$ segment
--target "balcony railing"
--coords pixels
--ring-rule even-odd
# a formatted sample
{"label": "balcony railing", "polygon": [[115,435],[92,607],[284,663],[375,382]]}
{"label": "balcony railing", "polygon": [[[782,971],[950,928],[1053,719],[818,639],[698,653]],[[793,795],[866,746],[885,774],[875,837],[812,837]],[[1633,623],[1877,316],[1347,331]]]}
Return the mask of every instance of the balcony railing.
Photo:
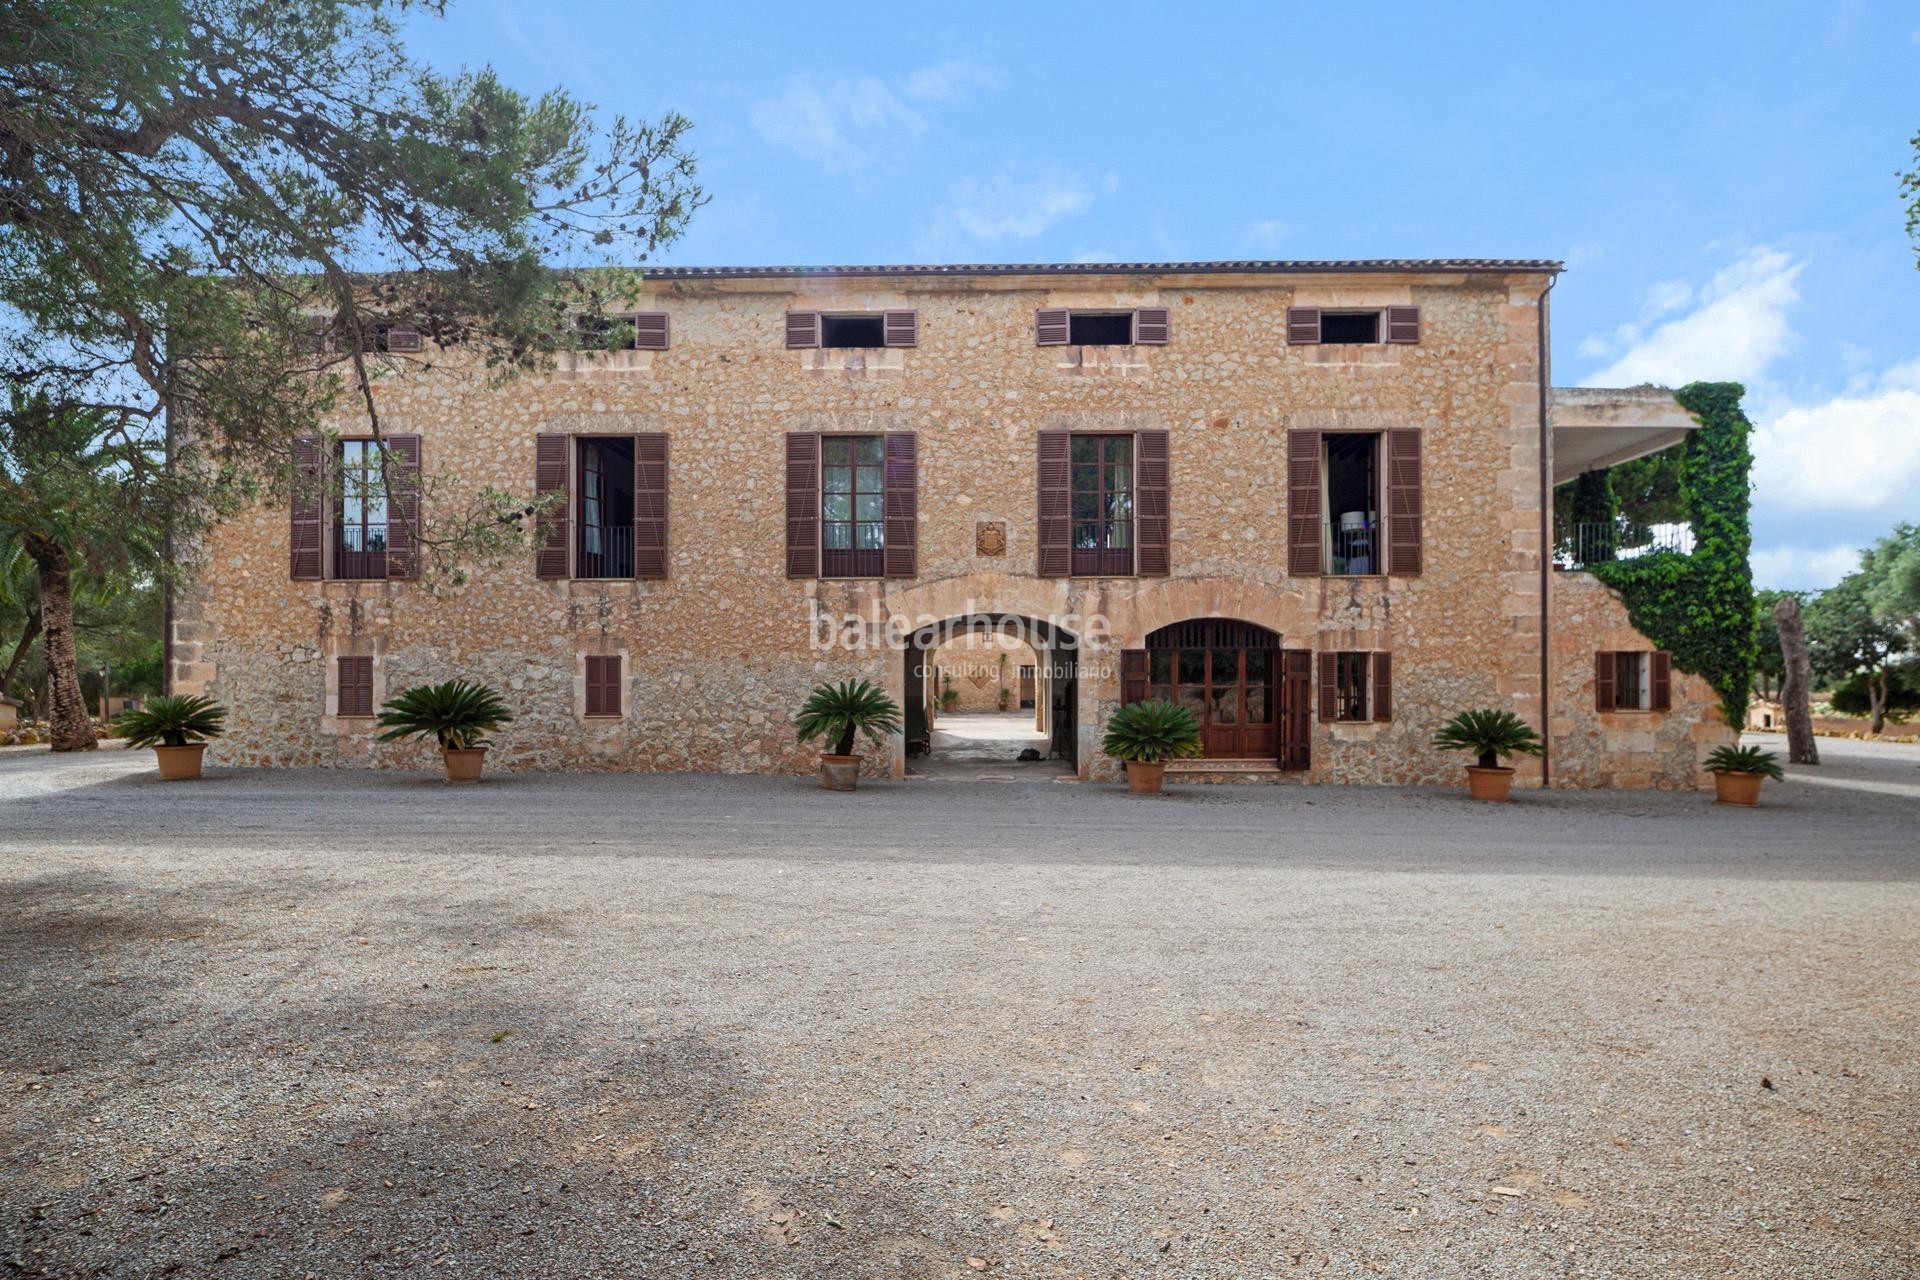
{"label": "balcony railing", "polygon": [[634,574],[634,527],[629,526],[582,526],[579,532],[579,546],[577,551],[576,578],[609,579],[632,578]]}
{"label": "balcony railing", "polygon": [[388,527],[384,522],[337,527],[334,561],[334,576],[339,579],[385,579],[388,575],[387,555]]}
{"label": "balcony railing", "polygon": [[1556,542],[1554,561],[1557,568],[1580,569],[1594,564],[1633,559],[1656,553],[1690,554],[1694,548],[1694,537],[1689,524],[1625,525],[1605,522],[1589,523],[1582,522],[1562,531]]}
{"label": "balcony railing", "polygon": [[1377,575],[1384,572],[1377,521],[1370,516],[1359,518],[1342,516],[1329,531],[1329,572],[1336,576],[1362,576]]}

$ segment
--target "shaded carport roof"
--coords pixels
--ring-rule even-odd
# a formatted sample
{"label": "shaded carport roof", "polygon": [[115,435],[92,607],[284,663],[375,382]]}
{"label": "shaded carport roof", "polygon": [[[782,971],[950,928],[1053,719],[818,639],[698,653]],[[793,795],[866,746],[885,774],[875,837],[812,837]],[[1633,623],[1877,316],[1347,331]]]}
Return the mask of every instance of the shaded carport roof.
{"label": "shaded carport roof", "polygon": [[1550,395],[1549,421],[1552,435],[1553,483],[1558,486],[1588,471],[1604,468],[1656,453],[1684,440],[1698,424],[1667,388],[1647,385],[1629,388],[1553,388]]}

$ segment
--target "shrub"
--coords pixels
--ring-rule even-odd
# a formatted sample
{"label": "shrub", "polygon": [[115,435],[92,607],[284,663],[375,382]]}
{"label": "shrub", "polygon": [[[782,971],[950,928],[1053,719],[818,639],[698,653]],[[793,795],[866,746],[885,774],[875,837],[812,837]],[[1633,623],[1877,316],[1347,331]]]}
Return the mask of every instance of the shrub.
{"label": "shrub", "polygon": [[461,750],[488,746],[486,735],[513,719],[498,693],[486,685],[456,680],[411,688],[385,703],[377,722],[388,731],[380,735],[378,741],[394,741],[415,737],[435,736],[442,749]]}
{"label": "shrub", "polygon": [[853,753],[856,735],[863,735],[876,746],[884,745],[888,736],[902,730],[899,708],[883,690],[866,679],[847,679],[837,685],[830,682],[815,687],[796,719],[797,740],[803,743],[822,739],[835,744],[830,754],[845,756]]}
{"label": "shrub", "polygon": [[1774,781],[1783,781],[1785,776],[1775,754],[1755,746],[1721,746],[1708,755],[1702,766],[1710,773],[1742,773],[1757,774]]}
{"label": "shrub", "polygon": [[1174,759],[1202,755],[1201,729],[1191,712],[1183,707],[1163,701],[1142,701],[1123,706],[1110,717],[1102,745],[1103,752],[1111,758],[1146,763],[1162,763]]}
{"label": "shrub", "polygon": [[224,731],[226,709],[208,698],[197,696],[162,695],[150,698],[141,708],[126,711],[115,722],[116,732],[132,747],[164,746],[178,747],[220,736]]}
{"label": "shrub", "polygon": [[1502,709],[1478,709],[1459,713],[1436,733],[1431,745],[1443,750],[1462,751],[1475,755],[1478,768],[1497,768],[1501,758],[1510,758],[1516,754],[1539,755],[1542,747],[1540,739],[1531,726],[1510,711]]}

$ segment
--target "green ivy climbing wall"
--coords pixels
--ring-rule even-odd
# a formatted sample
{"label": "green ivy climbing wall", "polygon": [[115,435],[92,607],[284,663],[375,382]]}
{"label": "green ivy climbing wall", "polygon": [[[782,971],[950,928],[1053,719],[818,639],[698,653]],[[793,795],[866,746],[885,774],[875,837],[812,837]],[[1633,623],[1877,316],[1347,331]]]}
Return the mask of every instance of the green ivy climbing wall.
{"label": "green ivy climbing wall", "polygon": [[1680,496],[1695,539],[1691,554],[1660,553],[1590,566],[1595,576],[1621,593],[1635,627],[1672,655],[1673,665],[1707,680],[1719,695],[1725,722],[1737,728],[1744,724],[1756,656],[1749,528],[1751,452],[1748,441],[1751,425],[1740,406],[1745,389],[1738,383],[1693,383],[1676,392],[1676,398],[1702,425],[1690,434],[1681,454]]}

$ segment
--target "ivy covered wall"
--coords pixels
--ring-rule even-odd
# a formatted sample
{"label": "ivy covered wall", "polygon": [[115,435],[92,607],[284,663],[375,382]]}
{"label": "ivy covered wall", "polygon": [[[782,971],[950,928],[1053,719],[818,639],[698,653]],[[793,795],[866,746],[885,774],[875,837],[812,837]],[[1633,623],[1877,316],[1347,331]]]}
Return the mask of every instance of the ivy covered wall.
{"label": "ivy covered wall", "polygon": [[1756,656],[1749,528],[1751,452],[1748,441],[1751,425],[1740,406],[1745,389],[1738,383],[1693,383],[1677,391],[1676,398],[1700,423],[1680,451],[1679,485],[1682,510],[1694,533],[1692,553],[1661,552],[1589,566],[1595,576],[1621,593],[1634,626],[1672,656],[1673,665],[1705,679],[1716,689],[1727,725],[1744,725]]}

